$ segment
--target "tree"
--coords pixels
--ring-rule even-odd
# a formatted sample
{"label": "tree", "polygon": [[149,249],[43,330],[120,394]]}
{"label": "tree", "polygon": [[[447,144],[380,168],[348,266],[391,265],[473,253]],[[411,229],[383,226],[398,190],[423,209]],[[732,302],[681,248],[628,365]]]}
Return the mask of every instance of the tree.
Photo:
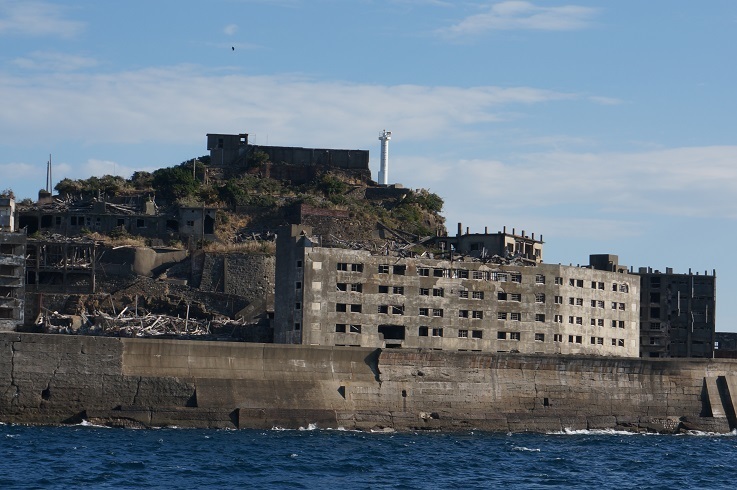
{"label": "tree", "polygon": [[193,178],[191,169],[188,171],[184,168],[180,166],[160,169],[153,172],[152,185],[157,195],[170,201],[188,197],[198,191],[199,183]]}

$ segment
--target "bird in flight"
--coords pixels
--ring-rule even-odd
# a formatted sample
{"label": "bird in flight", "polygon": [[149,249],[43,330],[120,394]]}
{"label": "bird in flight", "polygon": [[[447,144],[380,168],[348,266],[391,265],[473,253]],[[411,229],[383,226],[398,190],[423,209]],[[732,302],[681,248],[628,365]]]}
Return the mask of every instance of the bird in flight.
{"label": "bird in flight", "polygon": [[235,49],[234,45],[233,47],[232,45],[232,51],[236,50]]}

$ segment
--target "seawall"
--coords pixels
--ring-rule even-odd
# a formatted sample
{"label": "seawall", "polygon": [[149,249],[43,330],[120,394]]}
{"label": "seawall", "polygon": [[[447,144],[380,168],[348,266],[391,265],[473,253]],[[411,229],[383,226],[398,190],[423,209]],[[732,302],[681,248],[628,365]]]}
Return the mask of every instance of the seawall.
{"label": "seawall", "polygon": [[735,386],[736,361],[726,359],[704,360],[633,359],[405,350],[191,341],[0,333],[0,422],[57,424],[87,420],[108,425],[243,428],[299,427],[315,422],[321,427],[343,427],[349,429],[478,429],[502,431],[558,431],[566,429],[615,428],[672,432],[686,427],[728,432],[735,413],[728,387]]}

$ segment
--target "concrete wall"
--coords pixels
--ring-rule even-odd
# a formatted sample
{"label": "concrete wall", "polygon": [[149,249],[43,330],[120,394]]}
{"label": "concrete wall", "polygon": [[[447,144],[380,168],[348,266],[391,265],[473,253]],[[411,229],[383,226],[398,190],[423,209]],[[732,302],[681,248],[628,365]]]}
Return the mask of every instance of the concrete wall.
{"label": "concrete wall", "polygon": [[672,431],[680,427],[729,431],[728,418],[717,394],[708,391],[707,384],[714,387],[734,379],[737,361],[725,360],[620,359],[564,356],[443,352],[287,345],[61,336],[0,332],[0,421],[24,423],[55,423],[87,420],[114,425],[132,426],[259,427],[297,427],[316,422],[322,427],[421,429],[482,429],[508,431],[607,428]]}

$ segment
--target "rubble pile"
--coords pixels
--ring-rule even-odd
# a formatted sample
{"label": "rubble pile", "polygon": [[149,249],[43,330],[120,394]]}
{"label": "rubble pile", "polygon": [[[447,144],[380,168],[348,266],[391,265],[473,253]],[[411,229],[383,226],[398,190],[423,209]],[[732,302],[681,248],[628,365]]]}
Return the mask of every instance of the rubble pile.
{"label": "rubble pile", "polygon": [[205,320],[187,317],[183,318],[166,315],[148,313],[140,316],[126,308],[116,315],[110,315],[97,310],[93,315],[67,315],[56,312],[49,312],[45,315],[40,315],[36,323],[41,326],[44,333],[78,335],[90,335],[114,337],[160,337],[184,339],[213,340],[225,338],[229,340],[237,339],[235,332],[246,326],[246,322],[237,320],[225,319]]}

